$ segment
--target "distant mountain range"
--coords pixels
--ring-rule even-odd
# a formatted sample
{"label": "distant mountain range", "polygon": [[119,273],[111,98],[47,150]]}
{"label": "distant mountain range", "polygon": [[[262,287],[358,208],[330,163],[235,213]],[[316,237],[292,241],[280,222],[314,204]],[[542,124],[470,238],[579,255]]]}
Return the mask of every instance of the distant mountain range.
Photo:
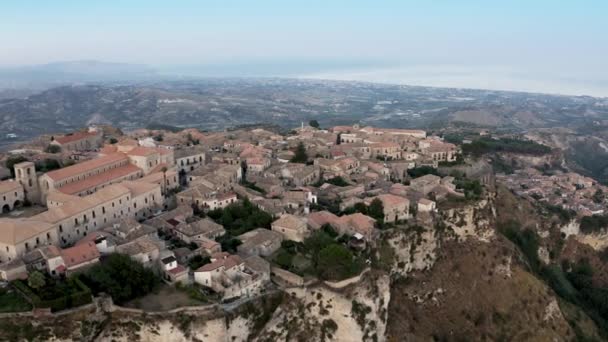
{"label": "distant mountain range", "polygon": [[[597,120],[608,120],[608,100],[590,97],[562,96],[510,92],[387,85],[369,83],[290,79],[207,79],[192,81],[145,81],[134,84],[92,84],[61,86],[34,93],[16,93],[14,98],[0,98],[0,144],[7,144],[1,140],[9,133],[14,133],[23,138],[32,137],[42,134],[70,131],[93,123],[110,123],[122,129],[141,128],[153,123],[212,130],[257,123],[274,123],[286,128],[297,126],[314,118],[324,126],[359,123],[376,126],[440,129],[452,124],[519,130],[534,128],[584,125]],[[108,75],[117,75],[125,68],[138,75],[154,75],[148,68],[131,68],[123,65],[107,66]],[[76,65],[56,65],[46,70],[73,70],[74,75],[86,74],[88,62]]]}

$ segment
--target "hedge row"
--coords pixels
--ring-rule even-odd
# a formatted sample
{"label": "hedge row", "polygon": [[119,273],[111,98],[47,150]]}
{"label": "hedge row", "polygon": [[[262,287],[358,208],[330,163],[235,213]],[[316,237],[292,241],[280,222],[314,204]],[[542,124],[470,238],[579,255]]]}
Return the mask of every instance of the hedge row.
{"label": "hedge row", "polygon": [[13,285],[30,299],[35,308],[50,308],[53,312],[67,309],[84,305],[92,302],[91,290],[77,278],[72,278],[71,280],[81,291],[71,293],[58,298],[47,300],[43,300],[29,288],[29,286],[20,280],[13,281]]}

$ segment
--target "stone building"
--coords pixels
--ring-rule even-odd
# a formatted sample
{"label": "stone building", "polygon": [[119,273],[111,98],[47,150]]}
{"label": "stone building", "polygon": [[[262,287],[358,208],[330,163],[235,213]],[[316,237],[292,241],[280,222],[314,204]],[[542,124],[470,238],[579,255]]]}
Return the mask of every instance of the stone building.
{"label": "stone building", "polygon": [[267,257],[279,249],[284,238],[282,234],[278,232],[263,228],[258,228],[240,235],[237,238],[243,243],[237,247],[237,250],[240,255],[247,256],[255,255]]}
{"label": "stone building", "polygon": [[237,203],[237,195],[233,192],[223,192],[214,190],[204,184],[198,184],[176,194],[176,200],[179,205],[194,205],[201,209],[212,210],[225,207],[233,203]]}
{"label": "stone building", "polygon": [[177,225],[171,230],[174,235],[181,240],[187,243],[191,243],[203,238],[214,239],[225,234],[225,230],[222,225],[216,223],[208,218],[203,218],[203,219],[188,223],[181,223]]}
{"label": "stone building", "polygon": [[305,218],[296,216],[289,214],[283,214],[279,219],[275,221],[271,224],[272,230],[280,233],[284,235],[285,239],[290,240],[301,242],[308,236],[309,232]]}
{"label": "stone building", "polygon": [[148,217],[163,204],[159,185],[141,182],[124,182],[106,187],[93,194],[82,197],[55,192],[49,195],[48,211],[26,218],[10,219],[3,219],[0,223],[0,261],[5,262],[20,256],[35,248],[46,245],[54,245],[63,246],[75,243],[90,233],[126,218],[144,219]]}
{"label": "stone building", "polygon": [[11,180],[5,181],[0,181],[0,209],[2,213],[8,212],[23,204],[25,197],[23,186],[19,182]]}
{"label": "stone building", "polygon": [[377,143],[370,144],[371,154],[372,158],[384,158],[396,160],[402,158],[402,152],[401,148],[398,143],[388,142],[379,142]]}
{"label": "stone building", "polygon": [[206,155],[203,149],[199,148],[192,147],[188,148],[179,149],[175,151],[175,159],[178,170],[178,172],[189,172],[193,171],[200,166],[206,164]]}
{"label": "stone building", "polygon": [[256,256],[250,257],[244,260],[241,257],[223,252],[215,254],[211,257],[212,262],[201,267],[194,271],[194,281],[201,285],[209,287],[222,295],[224,299],[239,297],[249,297],[260,293],[269,280],[270,272],[270,268],[268,262],[261,258]]}
{"label": "stone building", "polygon": [[44,203],[44,201],[41,197],[41,193],[35,168],[35,164],[31,162],[23,162],[14,165],[15,175],[16,181],[22,185],[24,192],[24,198],[32,203]]}
{"label": "stone building", "polygon": [[384,194],[374,197],[365,199],[365,203],[369,206],[374,199],[379,199],[383,205],[384,218],[384,222],[397,222],[395,221],[405,220],[409,218],[409,207],[410,203],[408,199],[403,197],[390,194]]}
{"label": "stone building", "polygon": [[143,170],[135,165],[131,164],[129,159],[125,154],[119,153],[113,153],[101,157],[56,170],[47,173],[41,176],[39,181],[42,194],[41,200],[45,203],[47,194],[55,190],[68,194],[82,196],[90,194],[109,185],[118,183],[124,180],[133,180],[144,176]]}
{"label": "stone building", "polygon": [[51,145],[59,146],[62,151],[86,151],[98,149],[101,145],[102,141],[102,131],[93,130],[92,131],[82,132],[77,132],[59,137],[55,137],[53,141],[51,141]]}

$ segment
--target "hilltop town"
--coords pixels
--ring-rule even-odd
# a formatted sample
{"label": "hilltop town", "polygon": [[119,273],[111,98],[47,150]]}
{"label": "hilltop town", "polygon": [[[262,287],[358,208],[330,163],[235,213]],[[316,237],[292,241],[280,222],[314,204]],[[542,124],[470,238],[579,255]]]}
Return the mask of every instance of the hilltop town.
{"label": "hilltop town", "polygon": [[[367,269],[380,232],[388,227],[413,225],[416,216],[427,220],[437,212],[436,201],[449,197],[464,198],[466,194],[456,188],[454,177],[441,177],[432,171],[441,163],[456,163],[460,148],[422,130],[384,129],[354,125],[322,129],[303,124],[286,136],[262,129],[253,129],[206,133],[191,129],[178,132],[138,130],[126,135],[116,134],[110,128],[94,127],[65,135],[43,138],[14,152],[6,159],[14,177],[0,182],[3,216],[0,220],[0,278],[16,285],[24,293],[37,292],[40,298],[51,283],[58,286],[73,279],[83,279],[92,287],[105,288],[94,281],[98,266],[112,263],[118,256],[126,256],[169,286],[187,287],[193,297],[219,302],[242,301],[279,289],[303,285],[317,279],[338,282],[358,275]],[[48,298],[35,306],[56,311],[75,306],[76,300],[57,305],[56,298]],[[36,289],[31,280],[37,277],[45,279],[46,287]],[[109,290],[115,302],[122,300]]]}
{"label": "hilltop town", "polygon": [[[302,242],[325,229],[341,237],[340,252],[360,251],[373,242],[381,225],[406,223],[416,213],[430,215],[437,210],[435,200],[451,196],[465,196],[455,188],[454,178],[427,174],[413,179],[406,171],[437,167],[439,163],[456,162],[458,147],[422,130],[388,129],[354,126],[337,126],[326,130],[303,125],[287,137],[261,129],[211,133],[187,130],[176,133],[140,131],[114,138],[96,127],[49,139],[45,151],[73,163],[48,172],[37,171],[36,160],[49,160],[34,152],[13,163],[14,178],[0,182],[2,206],[0,253],[2,279],[9,281],[27,278],[33,268],[55,277],[64,277],[90,267],[112,253],[125,254],[153,270],[169,283],[193,283],[213,289],[224,299],[254,295],[269,286],[271,264],[276,265],[277,253],[287,241]],[[224,217],[232,209],[249,210],[263,219],[258,224],[235,224]],[[207,261],[196,268],[190,267],[194,258]],[[293,270],[298,267],[279,263],[279,267]],[[286,269],[284,281],[290,281],[291,272]],[[307,271],[301,268],[295,274],[305,275]],[[285,255],[279,253],[278,260],[284,261]]]}
{"label": "hilltop town", "polygon": [[[592,236],[608,224],[603,218],[606,188],[589,177],[545,164],[556,156],[550,148],[522,137],[492,135],[486,130],[470,131],[456,139],[449,135],[435,135],[423,130],[384,128],[355,124],[322,128],[314,119],[285,133],[264,126],[221,131],[139,129],[126,133],[107,125],[93,126],[66,134],[42,136],[5,154],[0,185],[0,278],[10,290],[0,294],[0,301],[13,303],[16,311],[34,310],[35,315],[96,308],[94,317],[80,323],[79,339],[116,334],[102,324],[111,311],[160,313],[187,308],[206,310],[199,327],[177,325],[184,339],[190,334],[210,334],[208,323],[235,310],[242,319],[251,309],[266,318],[261,323],[249,320],[239,332],[228,332],[236,327],[223,322],[217,339],[233,334],[243,340],[252,335],[264,341],[302,330],[279,323],[296,315],[314,327],[316,341],[332,335],[339,340],[393,339],[403,333],[416,335],[415,326],[395,324],[409,305],[426,306],[424,298],[404,297],[402,277],[423,277],[426,270],[456,266],[467,246],[481,242],[506,251],[504,236],[522,249],[528,241],[523,232],[533,227],[544,242],[530,262],[554,263],[581,243],[590,243],[597,250],[603,249],[605,238]],[[510,275],[526,268],[508,256],[503,258],[491,275],[519,282]],[[305,305],[319,305],[320,314],[295,314]],[[554,299],[542,297],[534,310],[548,310]],[[332,296],[336,309],[323,308],[321,296]],[[571,326],[557,319],[562,333],[573,334]],[[471,267],[485,267],[486,255],[472,261]],[[141,318],[116,318],[120,324]],[[426,282],[417,282],[417,291],[423,291]],[[535,214],[528,206],[536,207],[546,214]],[[93,324],[92,330],[82,331],[83,324]],[[352,295],[367,287],[365,296]],[[340,319],[339,310],[352,310]],[[449,284],[451,290],[467,284]],[[456,252],[454,259],[444,257]]]}
{"label": "hilltop town", "polygon": [[606,43],[608,2],[485,2],[463,1],[318,2],[188,1],[87,2],[63,1],[1,3],[0,104],[0,341],[163,342],[315,342],[608,341],[608,63]]}

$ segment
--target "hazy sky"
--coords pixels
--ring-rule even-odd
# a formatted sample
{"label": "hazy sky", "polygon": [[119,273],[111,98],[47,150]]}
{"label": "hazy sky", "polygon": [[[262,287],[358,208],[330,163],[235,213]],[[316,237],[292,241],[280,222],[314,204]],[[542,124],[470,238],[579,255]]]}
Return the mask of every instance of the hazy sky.
{"label": "hazy sky", "polygon": [[[223,1],[125,1],[96,0],[52,1],[15,0],[0,2],[0,67],[82,59],[149,64],[158,67],[173,67],[177,65],[264,64],[280,63],[284,68],[279,74],[313,77],[341,78],[441,85],[505,88],[508,82],[500,80],[510,76],[511,87],[542,91],[574,93],[580,87],[582,93],[608,96],[608,1],[604,0],[505,0],[499,1],[477,0],[364,1],[348,0],[267,1],[261,0]],[[303,72],[300,64],[319,65]],[[530,83],[519,86],[515,79]]]}

